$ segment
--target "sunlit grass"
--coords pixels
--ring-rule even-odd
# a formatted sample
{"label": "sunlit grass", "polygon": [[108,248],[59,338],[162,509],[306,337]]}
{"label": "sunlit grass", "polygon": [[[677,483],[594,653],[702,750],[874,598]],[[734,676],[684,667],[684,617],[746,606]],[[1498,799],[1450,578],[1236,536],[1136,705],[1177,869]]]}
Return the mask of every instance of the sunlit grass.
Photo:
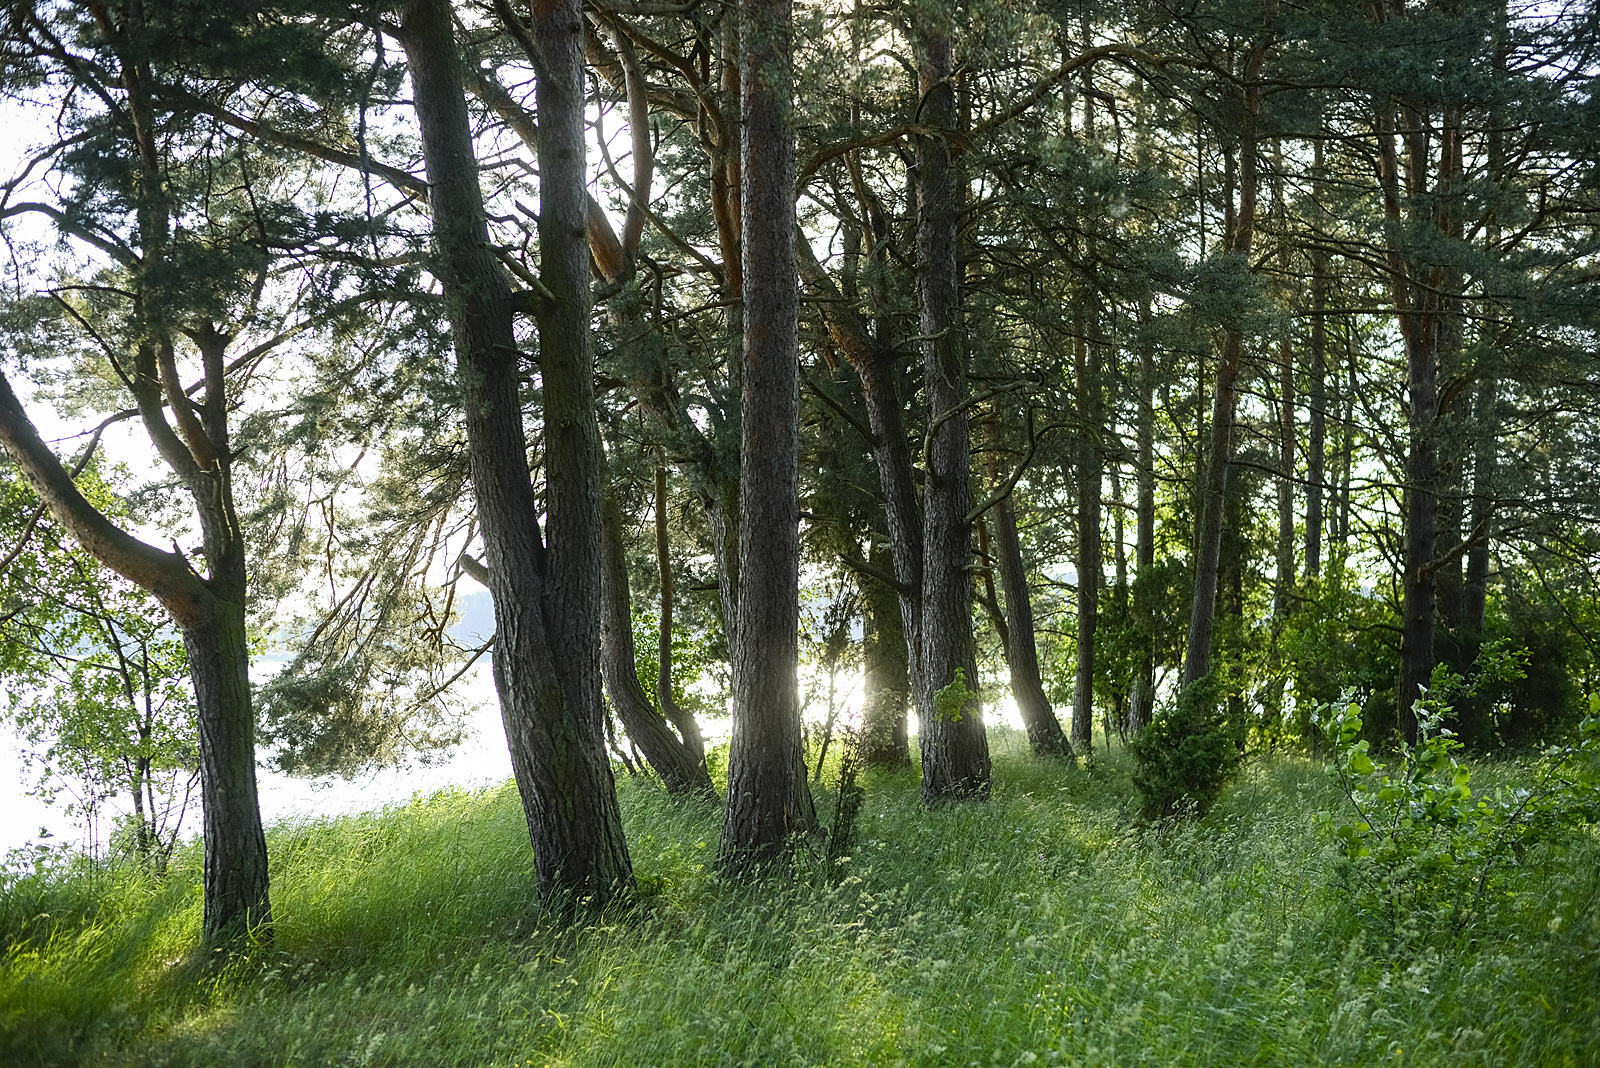
{"label": "sunlit grass", "polygon": [[1543,856],[1476,929],[1394,928],[1347,905],[1339,863],[1316,835],[1312,813],[1337,802],[1319,768],[1292,757],[1257,758],[1204,822],[1163,829],[1136,826],[1123,755],[1102,753],[1089,769],[1032,760],[1018,735],[996,734],[996,793],[990,805],[921,809],[914,772],[869,777],[858,842],[837,881],[808,856],[787,880],[729,886],[712,872],[720,815],[712,804],[675,802],[647,783],[623,782],[621,800],[641,889],[635,900],[579,927],[554,927],[537,909],[525,826],[514,789],[441,793],[386,812],[273,829],[275,941],[221,967],[192,959],[199,926],[198,855],[183,854],[165,884],[124,871],[82,871],[10,881],[0,893],[0,1065],[584,1065],[1014,1065],[1594,1064],[1600,1055],[1600,850],[1591,834]]}

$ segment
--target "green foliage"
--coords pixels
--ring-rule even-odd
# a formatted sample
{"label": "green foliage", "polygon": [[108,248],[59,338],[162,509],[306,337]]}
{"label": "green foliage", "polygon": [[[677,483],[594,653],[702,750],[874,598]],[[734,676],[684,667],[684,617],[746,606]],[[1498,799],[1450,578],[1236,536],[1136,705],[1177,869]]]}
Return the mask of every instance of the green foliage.
{"label": "green foliage", "polygon": [[[1456,923],[1483,910],[1488,896],[1508,890],[1518,869],[1536,862],[1534,847],[1554,839],[1559,828],[1593,822],[1600,810],[1600,698],[1591,698],[1576,744],[1549,747],[1532,766],[1527,782],[1485,793],[1474,793],[1472,769],[1458,758],[1463,744],[1444,724],[1453,711],[1443,695],[1455,688],[1445,672],[1435,672],[1437,685],[1414,704],[1419,734],[1415,746],[1403,744],[1386,766],[1373,761],[1358,705],[1348,701],[1324,707],[1319,718],[1334,753],[1326,772],[1338,785],[1347,803],[1339,813],[1320,812],[1319,822],[1351,863],[1361,909],[1386,918],[1393,930],[1410,929],[1431,915]],[[1501,653],[1484,664],[1486,682],[1521,673],[1518,657]]]}
{"label": "green foliage", "polygon": [[960,723],[969,709],[976,709],[980,694],[969,688],[964,668],[958,667],[952,682],[934,692],[935,716],[952,723]]}
{"label": "green foliage", "polygon": [[[677,707],[701,719],[723,719],[727,713],[725,695],[729,687],[726,650],[720,634],[712,630],[675,626],[672,638],[672,698]],[[652,702],[656,703],[659,668],[659,612],[642,606],[640,599],[634,599],[632,620],[636,669],[642,688]]]}
{"label": "green foliage", "polygon": [[1188,815],[1204,815],[1214,804],[1240,765],[1241,728],[1220,712],[1218,682],[1208,675],[1179,694],[1171,709],[1156,717],[1128,746],[1136,764],[1132,779],[1141,797],[1140,813],[1147,820],[1165,820]]}
{"label": "green foliage", "polygon": [[[0,546],[17,553],[0,574],[0,715],[25,742],[28,767],[37,776],[32,792],[52,802],[65,795],[67,813],[92,820],[113,799],[130,811],[112,841],[158,869],[174,846],[198,773],[197,736],[186,649],[155,597],[107,570],[69,539],[40,507],[39,501],[15,469],[0,461]],[[80,489],[107,515],[125,518],[127,507],[93,464],[79,478]]]}
{"label": "green foliage", "polygon": [[1063,1065],[1178,1068],[1237,1064],[1382,1066],[1416,1064],[1584,1064],[1600,1042],[1592,995],[1600,977],[1600,916],[1586,906],[1600,871],[1600,846],[1580,848],[1473,933],[1393,954],[1350,919],[1306,811],[1336,802],[1335,786],[1306,761],[1270,756],[1254,762],[1203,821],[1140,830],[1126,824],[1128,762],[1115,749],[1089,774],[1062,775],[1033,761],[1020,734],[995,734],[996,790],[991,804],[924,811],[913,773],[870,774],[856,841],[835,882],[819,860],[787,885],[729,885],[713,872],[719,810],[624,781],[620,801],[642,888],[637,900],[575,928],[552,925],[533,908],[525,823],[514,788],[423,797],[387,812],[273,828],[276,940],[222,969],[188,959],[199,924],[199,850],[181,849],[165,886],[127,869],[75,867],[0,879],[0,1064],[34,1066],[301,1068],[334,1064],[445,1068],[650,1066]]}
{"label": "green foliage", "polygon": [[1368,706],[1368,728],[1387,730],[1395,725],[1392,694],[1398,673],[1397,647],[1392,635],[1398,624],[1392,605],[1360,589],[1360,576],[1335,559],[1326,565],[1322,577],[1307,581],[1295,609],[1286,619],[1278,640],[1281,653],[1290,667],[1296,720],[1288,725],[1308,747],[1316,748],[1322,740],[1311,714],[1316,707],[1333,701],[1346,689],[1359,693]]}

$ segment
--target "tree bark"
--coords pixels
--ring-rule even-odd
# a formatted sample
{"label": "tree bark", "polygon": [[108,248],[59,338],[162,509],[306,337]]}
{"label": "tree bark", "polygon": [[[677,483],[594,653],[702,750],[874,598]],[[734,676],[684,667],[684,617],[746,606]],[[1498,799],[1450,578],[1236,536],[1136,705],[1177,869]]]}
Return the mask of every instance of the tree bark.
{"label": "tree bark", "polygon": [[734,692],[728,795],[719,858],[724,871],[739,876],[784,855],[794,838],[814,829],[816,821],[805,773],[797,687],[799,605],[798,398],[798,307],[794,201],[794,134],[790,125],[792,80],[790,0],[742,0],[740,7],[743,309],[739,580],[736,635],[732,651]]}
{"label": "tree bark", "polygon": [[231,537],[238,524],[226,521],[232,514],[223,452],[214,457],[212,468],[188,470],[191,489],[212,488],[215,495],[196,497],[211,576],[202,579],[180,553],[158,550],[119,529],[80,494],[70,475],[40,439],[4,374],[0,371],[0,443],[56,519],[99,561],[158,597],[184,636],[195,690],[200,750],[204,848],[203,936],[207,944],[220,944],[249,932],[262,937],[271,918],[267,854],[255,776],[254,717],[248,680],[249,653],[244,623],[245,573],[242,547]]}
{"label": "tree bark", "polygon": [[401,9],[401,42],[408,56],[430,190],[437,272],[444,290],[454,337],[472,479],[498,629],[493,669],[514,770],[535,851],[539,892],[548,898],[606,900],[631,883],[632,875],[605,744],[598,657],[600,588],[599,444],[587,343],[588,293],[580,5],[574,0],[551,0],[534,5],[532,35],[539,43],[541,280],[551,296],[538,315],[546,437],[548,548],[542,543],[528,465],[520,396],[520,356],[513,327],[514,297],[492,254],[448,0],[411,0]]}
{"label": "tree bark", "polygon": [[928,132],[917,137],[915,189],[918,226],[918,289],[924,381],[928,410],[927,470],[923,502],[923,558],[916,696],[922,764],[922,799],[928,805],[954,799],[988,799],[991,787],[989,751],[978,695],[979,683],[971,621],[971,502],[967,400],[967,356],[962,322],[957,234],[965,184],[954,160],[952,143],[959,133],[950,16],[939,10],[914,26],[921,117]]}
{"label": "tree bark", "polygon": [[907,645],[907,666],[913,694],[919,692],[924,554],[922,513],[918,500],[898,378],[897,358],[886,337],[874,337],[860,317],[851,309],[804,242],[798,245],[801,273],[808,284],[822,293],[820,308],[831,339],[858,374],[872,438],[872,451],[883,497],[887,535],[902,616],[901,628]]}
{"label": "tree bark", "polygon": [[[1401,661],[1397,703],[1398,724],[1408,744],[1418,738],[1414,704],[1430,680],[1435,661],[1434,628],[1438,594],[1439,507],[1444,472],[1438,442],[1439,397],[1438,382],[1446,277],[1445,267],[1430,263],[1402,243],[1405,218],[1404,199],[1415,203],[1428,191],[1430,155],[1421,114],[1405,105],[1405,195],[1403,201],[1393,102],[1379,101],[1376,133],[1385,215],[1393,236],[1386,253],[1395,308],[1406,352],[1408,449],[1405,466],[1406,482]],[[1449,214],[1460,150],[1459,127],[1446,116],[1442,131],[1433,225],[1446,237],[1450,228]]]}

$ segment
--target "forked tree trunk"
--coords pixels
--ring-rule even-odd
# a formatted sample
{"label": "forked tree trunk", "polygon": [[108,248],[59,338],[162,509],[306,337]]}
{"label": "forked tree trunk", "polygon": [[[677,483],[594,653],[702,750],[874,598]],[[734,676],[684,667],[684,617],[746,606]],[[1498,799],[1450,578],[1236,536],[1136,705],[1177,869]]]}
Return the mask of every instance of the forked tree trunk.
{"label": "forked tree trunk", "polygon": [[792,79],[790,0],[741,0],[740,13],[742,160],[743,351],[739,577],[736,632],[732,650],[734,691],[728,797],[718,858],[725,872],[740,876],[785,854],[794,838],[814,829],[816,821],[805,773],[797,688],[799,600],[798,403],[798,307],[794,201],[794,136],[790,124]]}
{"label": "forked tree trunk", "polygon": [[599,441],[588,352],[588,273],[583,123],[582,16],[578,0],[556,0],[535,5],[532,31],[544,72],[538,83],[541,187],[539,229],[542,282],[552,297],[539,311],[550,546],[543,545],[529,472],[520,396],[521,366],[513,325],[514,298],[491,249],[448,0],[410,0],[401,10],[401,42],[407,53],[428,175],[438,274],[444,290],[454,337],[477,516],[485,548],[497,628],[493,669],[515,775],[536,855],[539,890],[543,896],[604,901],[632,882],[605,742],[598,655],[600,591]]}

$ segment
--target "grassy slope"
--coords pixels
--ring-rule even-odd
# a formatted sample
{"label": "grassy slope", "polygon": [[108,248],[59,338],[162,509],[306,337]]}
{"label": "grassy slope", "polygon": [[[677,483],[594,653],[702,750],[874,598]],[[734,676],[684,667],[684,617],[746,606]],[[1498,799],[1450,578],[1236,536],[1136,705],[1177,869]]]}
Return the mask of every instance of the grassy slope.
{"label": "grassy slope", "polygon": [[160,886],[119,872],[24,880],[0,888],[0,1065],[820,1065],[889,1064],[1286,1065],[1337,1064],[1590,1065],[1600,1063],[1600,845],[1591,836],[1556,855],[1479,923],[1397,932],[1345,905],[1340,866],[1312,829],[1311,813],[1332,803],[1329,786],[1313,766],[1286,757],[1258,760],[1205,823],[1157,833],[1129,825],[1126,770],[1116,753],[1091,772],[1034,763],[1017,735],[998,735],[994,803],[924,813],[910,775],[871,780],[859,847],[836,886],[806,864],[793,882],[738,888],[711,877],[719,815],[713,807],[676,805],[647,784],[623,783],[624,812],[643,892],[640,903],[577,930],[542,925],[531,907],[532,866],[515,792],[445,793],[381,814],[272,831],[276,943],[224,968],[188,960],[199,924],[198,856],[191,851]]}

